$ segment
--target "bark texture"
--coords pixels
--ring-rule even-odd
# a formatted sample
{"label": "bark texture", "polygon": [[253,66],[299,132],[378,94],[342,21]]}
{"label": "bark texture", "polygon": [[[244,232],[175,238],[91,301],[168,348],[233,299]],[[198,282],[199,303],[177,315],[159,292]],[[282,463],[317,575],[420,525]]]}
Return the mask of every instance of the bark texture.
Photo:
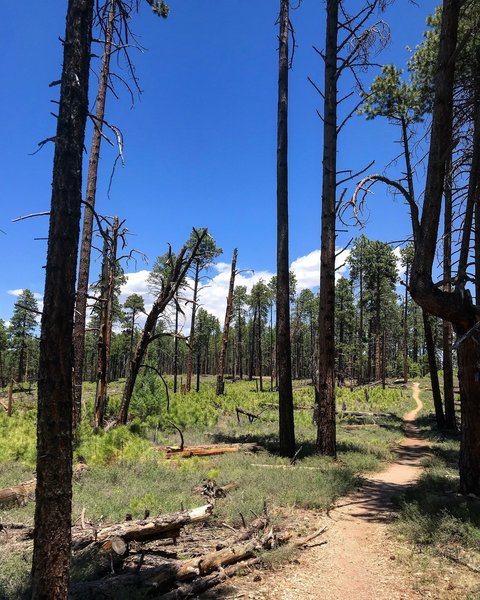
{"label": "bark texture", "polygon": [[[277,288],[276,311],[276,367],[278,375],[279,407],[279,431],[280,453],[285,456],[293,456],[295,452],[295,442],[293,404],[290,328],[289,259],[288,188],[288,75],[289,65],[288,48],[289,26],[289,0],[280,0],[280,12],[278,96],[277,131]],[[259,314],[259,323],[261,318]]]}
{"label": "bark texture", "polygon": [[[480,493],[480,446],[478,435],[480,428],[480,412],[477,407],[480,395],[479,358],[478,344],[479,340],[478,325],[480,309],[473,304],[470,293],[461,285],[452,293],[439,289],[432,283],[432,269],[436,249],[446,169],[451,150],[453,106],[453,93],[458,26],[461,0],[444,0],[433,109],[430,147],[426,183],[419,238],[415,245],[415,254],[412,267],[411,289],[414,300],[430,313],[451,322],[458,337],[459,381],[461,390],[462,420],[460,470],[460,486],[464,493]],[[463,236],[470,235],[468,219]],[[470,175],[476,178],[477,172]]]}
{"label": "bark texture", "polygon": [[318,378],[316,392],[317,449],[319,453],[336,457],[335,387],[334,382],[335,331],[335,245],[337,146],[337,49],[339,0],[327,0],[327,18],[324,95],[324,134],[322,200],[321,235],[320,298],[318,333],[319,340],[318,353]]}
{"label": "bark texture", "polygon": [[233,308],[234,288],[236,272],[237,250],[235,247],[233,254],[231,268],[231,272],[225,317],[218,367],[216,386],[216,395],[223,395],[225,386],[224,379],[225,367],[229,335],[230,324],[233,314]]}
{"label": "bark texture", "polygon": [[102,136],[102,132],[109,78],[111,50],[117,0],[110,0],[110,5],[105,33],[105,41],[98,87],[96,103],[95,124],[92,137],[87,177],[86,200],[88,205],[84,210],[82,235],[80,252],[74,327],[74,362],[73,389],[74,398],[73,413],[73,427],[77,426],[81,418],[81,411],[85,334],[87,303],[93,224],[93,213],[95,206],[98,168]]}
{"label": "bark texture", "polygon": [[82,158],[88,101],[88,85],[93,7],[93,0],[69,0],[68,4],[59,110],[56,134],[45,288],[41,330],[38,395],[37,450],[37,478],[32,580],[32,598],[37,600],[66,598],[68,593],[71,537],[72,421],[72,371],[73,367],[72,336],[81,201],[82,173]]}

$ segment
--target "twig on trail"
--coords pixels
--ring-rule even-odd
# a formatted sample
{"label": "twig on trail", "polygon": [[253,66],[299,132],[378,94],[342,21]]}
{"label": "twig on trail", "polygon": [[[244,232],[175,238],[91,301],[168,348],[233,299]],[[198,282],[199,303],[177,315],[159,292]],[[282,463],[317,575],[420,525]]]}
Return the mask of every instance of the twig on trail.
{"label": "twig on trail", "polygon": [[[326,525],[311,535],[301,539],[294,542],[294,546],[298,547],[299,548],[304,548],[311,547],[313,546],[308,546],[309,542],[315,539],[324,533],[328,528]],[[327,542],[321,542],[320,545],[326,544],[325,543]],[[319,545],[320,544],[313,544],[315,545]]]}

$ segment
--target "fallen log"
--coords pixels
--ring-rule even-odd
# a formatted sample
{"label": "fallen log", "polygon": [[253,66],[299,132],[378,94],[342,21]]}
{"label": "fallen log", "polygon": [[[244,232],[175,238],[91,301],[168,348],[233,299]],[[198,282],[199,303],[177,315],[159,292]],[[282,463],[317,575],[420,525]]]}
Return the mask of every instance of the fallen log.
{"label": "fallen log", "polygon": [[[240,424],[240,415],[243,415],[247,417],[249,421],[249,423],[253,423],[257,419],[261,420],[260,413],[259,414],[255,414],[248,411],[244,410],[239,407],[236,407],[236,414],[238,423]],[[260,411],[263,412],[265,411]]]}
{"label": "fallen log", "polygon": [[379,417],[390,418],[398,416],[393,413],[380,412],[360,411],[340,410],[342,411],[337,411],[336,415],[345,416],[371,417],[376,417],[381,418]]}
{"label": "fallen log", "polygon": [[9,505],[16,504],[22,505],[34,498],[36,485],[36,478],[11,487],[0,490],[0,506],[4,507]]}
{"label": "fallen log", "polygon": [[255,463],[251,463],[250,466],[253,467],[276,469],[302,470],[306,470],[321,471],[325,468],[318,467],[298,466],[290,464],[286,465],[268,464]]}
{"label": "fallen log", "polygon": [[263,449],[263,447],[254,443],[240,443],[236,444],[226,444],[222,445],[218,444],[208,445],[203,445],[180,448],[181,447],[162,447],[158,450],[165,452],[167,458],[173,457],[176,458],[189,458],[195,456],[208,456],[242,452],[256,452]]}
{"label": "fallen log", "polygon": [[253,521],[242,531],[238,534],[221,542],[217,543],[216,550],[220,550],[226,548],[236,545],[243,541],[247,540],[258,534],[262,530],[266,528],[268,524],[268,519],[265,515],[261,515],[263,516],[258,517]]}
{"label": "fallen log", "polygon": [[199,594],[204,592],[222,583],[227,579],[233,577],[243,570],[251,567],[260,562],[259,558],[254,558],[247,561],[242,561],[238,564],[232,565],[202,578],[195,579],[191,584],[185,584],[160,596],[157,600],[182,600],[195,597]]}
{"label": "fallen log", "polygon": [[[13,504],[18,504],[22,505],[35,498],[36,479],[33,479],[8,488],[0,489],[0,506],[3,507]],[[75,464],[73,471],[73,476],[78,479],[84,471],[88,468],[86,464],[82,463]]]}
{"label": "fallen log", "polygon": [[120,574],[113,578],[107,578],[92,582],[86,582],[72,586],[70,600],[85,600],[90,598],[117,599],[121,593],[126,597],[125,591],[133,586],[137,588],[142,587],[160,592],[175,582],[180,582],[192,580],[198,577],[204,577],[229,565],[237,563],[253,557],[258,550],[271,548],[284,542],[285,538],[277,537],[271,528],[261,539],[251,540],[244,544],[236,545],[187,560],[165,560],[160,565],[153,567],[145,567],[143,572]]}
{"label": "fallen log", "polygon": [[113,537],[102,544],[94,542],[74,554],[73,561],[74,568],[82,571],[82,580],[93,579],[108,573],[115,574],[116,570],[121,568],[124,560],[128,554],[128,546],[125,541],[120,537]]}
{"label": "fallen log", "polygon": [[156,539],[171,538],[175,540],[179,537],[181,528],[187,525],[206,521],[212,513],[213,508],[211,503],[191,510],[161,515],[155,518],[133,521],[132,520],[106,527],[99,530],[85,531],[74,533],[72,540],[72,547],[74,551],[79,550],[90,544],[95,543],[99,547],[109,540],[116,538],[121,538],[126,542],[133,541],[144,542]]}

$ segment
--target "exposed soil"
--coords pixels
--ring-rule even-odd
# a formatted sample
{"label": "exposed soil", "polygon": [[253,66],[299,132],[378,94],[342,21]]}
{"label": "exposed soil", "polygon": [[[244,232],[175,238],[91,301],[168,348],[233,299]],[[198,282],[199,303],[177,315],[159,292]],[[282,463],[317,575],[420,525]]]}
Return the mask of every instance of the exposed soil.
{"label": "exposed soil", "polygon": [[328,529],[315,546],[299,553],[293,561],[266,572],[254,572],[244,578],[236,578],[226,585],[201,596],[204,600],[214,598],[246,598],[254,600],[418,600],[426,596],[415,589],[413,579],[399,561],[396,543],[391,537],[387,525],[392,517],[392,497],[400,495],[416,481],[422,469],[421,460],[428,452],[428,447],[420,435],[414,421],[417,414],[423,406],[420,400],[418,384],[413,384],[413,394],[417,408],[404,416],[406,436],[396,449],[397,459],[382,472],[366,477],[364,485],[353,495],[341,499],[327,515],[305,510],[302,519],[315,522],[313,528],[326,525]]}

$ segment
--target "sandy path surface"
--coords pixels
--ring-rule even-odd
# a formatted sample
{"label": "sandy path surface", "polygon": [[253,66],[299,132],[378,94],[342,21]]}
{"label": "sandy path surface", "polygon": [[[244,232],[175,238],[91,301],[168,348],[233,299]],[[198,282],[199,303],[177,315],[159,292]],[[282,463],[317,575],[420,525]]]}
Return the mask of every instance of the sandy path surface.
{"label": "sandy path surface", "polygon": [[395,559],[394,546],[389,537],[387,526],[392,510],[391,498],[404,492],[418,477],[422,469],[421,460],[428,451],[425,441],[421,438],[414,422],[416,416],[422,407],[419,397],[419,386],[415,383],[412,388],[417,408],[404,416],[406,436],[396,449],[397,459],[382,472],[366,477],[366,483],[357,493],[341,500],[322,521],[329,528],[320,540],[326,543],[299,553],[298,559],[275,570],[262,573],[259,581],[252,576],[243,577],[238,587],[236,581],[210,595],[205,595],[201,598],[241,598],[259,600],[418,600],[423,596],[412,589],[411,584]]}

